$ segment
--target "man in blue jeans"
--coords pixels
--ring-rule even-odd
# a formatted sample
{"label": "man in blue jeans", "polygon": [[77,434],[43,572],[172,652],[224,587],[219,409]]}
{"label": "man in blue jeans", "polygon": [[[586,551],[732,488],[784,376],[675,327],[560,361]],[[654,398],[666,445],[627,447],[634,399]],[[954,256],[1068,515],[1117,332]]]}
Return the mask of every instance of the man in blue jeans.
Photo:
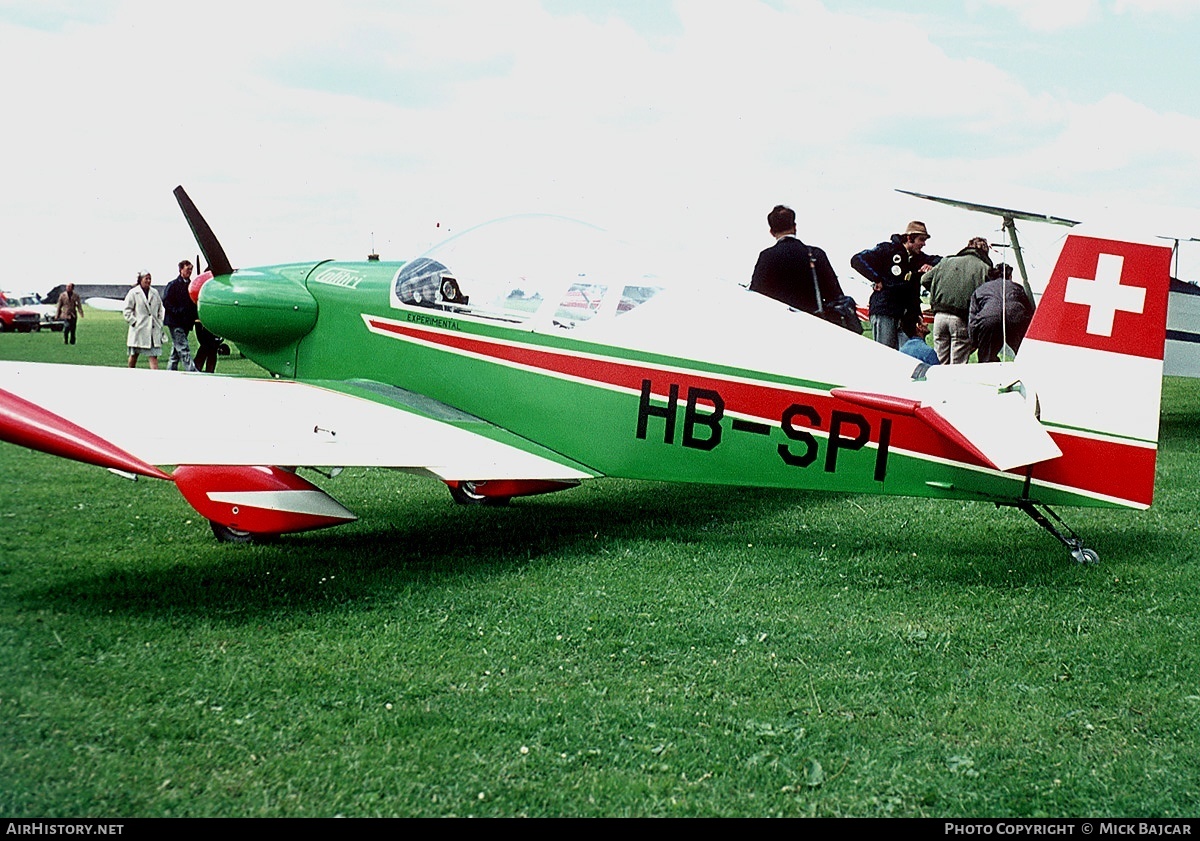
{"label": "man in blue jeans", "polygon": [[197,319],[197,307],[188,290],[193,267],[190,261],[184,260],[178,264],[179,275],[167,285],[163,298],[165,313],[164,323],[170,333],[172,341],[172,348],[168,364],[168,370],[178,370],[181,365],[184,371],[197,371],[190,354],[189,335]]}

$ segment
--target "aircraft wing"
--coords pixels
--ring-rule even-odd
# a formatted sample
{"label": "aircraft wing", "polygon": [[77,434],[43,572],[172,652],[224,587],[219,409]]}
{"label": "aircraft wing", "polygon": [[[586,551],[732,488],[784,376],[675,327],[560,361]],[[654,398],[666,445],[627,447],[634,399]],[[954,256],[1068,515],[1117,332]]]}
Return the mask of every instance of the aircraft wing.
{"label": "aircraft wing", "polygon": [[1081,224],[1077,221],[1043,214],[941,197],[897,188],[897,192],[933,201],[958,208],[1016,220],[1042,222],[1067,226],[1073,226]]}
{"label": "aircraft wing", "polygon": [[[536,479],[574,481],[600,474],[490,423],[414,393],[370,381],[302,382],[135,369],[32,363],[0,362],[0,439],[80,460],[163,477],[148,465],[266,465],[322,467],[368,466],[402,468],[448,480]],[[109,453],[99,458],[78,454],[79,447]]]}

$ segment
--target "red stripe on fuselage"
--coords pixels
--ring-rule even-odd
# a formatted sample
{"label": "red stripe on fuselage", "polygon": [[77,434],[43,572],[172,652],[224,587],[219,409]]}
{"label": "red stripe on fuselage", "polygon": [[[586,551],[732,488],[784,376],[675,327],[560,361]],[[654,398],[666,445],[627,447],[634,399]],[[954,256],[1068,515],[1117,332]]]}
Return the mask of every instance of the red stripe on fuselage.
{"label": "red stripe on fuselage", "polygon": [[[834,411],[864,416],[870,427],[870,442],[878,445],[882,417],[892,420],[890,449],[909,451],[917,456],[945,460],[973,468],[992,469],[974,453],[938,433],[919,418],[881,412],[834,397],[826,392],[725,379],[715,376],[552,350],[504,341],[426,329],[367,316],[371,328],[394,335],[541,371],[550,376],[567,376],[640,394],[643,381],[649,379],[653,395],[665,395],[673,383],[679,386],[679,399],[686,402],[688,388],[719,392],[728,413],[757,418],[778,426],[787,410],[796,403],[812,407],[822,419],[815,429],[827,433]],[[1064,456],[1033,466],[1033,478],[1088,492],[1148,506],[1153,490],[1152,479],[1146,487],[1130,487],[1127,476],[1153,476],[1153,470],[1146,471],[1147,461],[1152,466],[1156,455],[1154,448],[1076,436],[1062,431],[1050,431]],[[1019,468],[1009,472],[1022,477],[1027,468]]]}
{"label": "red stripe on fuselage", "polygon": [[[822,419],[817,429],[827,431],[832,411],[854,412],[867,418],[871,426],[871,441],[878,443],[879,419],[884,415],[830,396],[828,391],[796,389],[722,378],[693,372],[652,367],[646,364],[591,357],[464,335],[444,333],[372,318],[369,323],[378,330],[460,351],[538,370],[550,375],[571,377],[640,394],[644,380],[650,380],[652,393],[661,397],[667,394],[672,384],[679,385],[679,400],[686,400],[689,389],[716,391],[721,396],[726,412],[759,419],[777,425],[789,407],[798,403],[815,408]],[[891,416],[893,420],[892,445],[943,458],[983,466],[981,462],[966,451],[930,431],[924,423],[908,418]]]}
{"label": "red stripe on fuselage", "polygon": [[[1149,445],[1136,445],[1114,441],[1083,437],[1055,430],[1048,430],[1063,454],[1061,457],[1034,465],[1032,476],[1035,481],[1042,481],[1147,506],[1152,502],[1154,487],[1154,467],[1156,459],[1156,447]],[[1012,472],[1023,474],[1024,468]]]}

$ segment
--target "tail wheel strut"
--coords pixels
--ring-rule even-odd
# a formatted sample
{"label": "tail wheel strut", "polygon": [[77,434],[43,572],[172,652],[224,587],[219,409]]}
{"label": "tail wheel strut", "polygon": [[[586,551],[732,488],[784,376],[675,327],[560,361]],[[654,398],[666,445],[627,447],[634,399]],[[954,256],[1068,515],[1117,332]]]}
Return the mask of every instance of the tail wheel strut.
{"label": "tail wheel strut", "polygon": [[1048,506],[1042,505],[1039,511],[1038,504],[1026,499],[1017,502],[1016,506],[1025,512],[1037,523],[1069,549],[1072,557],[1077,563],[1090,565],[1099,563],[1099,556],[1095,551],[1084,546],[1082,538],[1072,529]]}

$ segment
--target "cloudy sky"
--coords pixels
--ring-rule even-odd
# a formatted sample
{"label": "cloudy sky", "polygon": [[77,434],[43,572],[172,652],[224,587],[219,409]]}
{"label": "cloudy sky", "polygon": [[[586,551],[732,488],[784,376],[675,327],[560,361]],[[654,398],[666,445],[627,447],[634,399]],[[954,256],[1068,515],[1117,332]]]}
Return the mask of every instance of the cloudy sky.
{"label": "cloudy sky", "polygon": [[[1200,238],[1200,0],[768,0],[354,0],[337,3],[134,0],[0,0],[0,78],[4,79],[3,153],[0,157],[0,287],[46,289],[60,282],[130,282],[141,267],[165,282],[179,259],[197,251],[170,191],[183,183],[239,267],[305,259],[362,259],[373,247],[387,259],[407,259],[444,235],[496,216],[533,211],[567,214],[611,229],[693,275],[745,281],[759,249],[768,246],[764,214],[778,201],[797,208],[802,239],[824,247],[843,277],[850,257],[918,217],[930,225],[934,253],[953,253],[976,233],[995,237],[996,221],[895,193],[900,188],[1072,218],[1087,232]],[[1025,223],[1019,227],[1030,265],[1048,272],[1065,228]],[[1199,242],[1181,247],[1180,275],[1200,280]]]}

